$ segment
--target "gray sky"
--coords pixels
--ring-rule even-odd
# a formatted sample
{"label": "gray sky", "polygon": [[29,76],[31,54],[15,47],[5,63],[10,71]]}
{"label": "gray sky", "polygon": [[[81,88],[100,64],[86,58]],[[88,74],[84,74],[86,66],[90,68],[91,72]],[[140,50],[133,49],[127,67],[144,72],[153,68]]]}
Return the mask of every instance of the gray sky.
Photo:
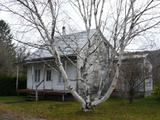
{"label": "gray sky", "polygon": [[[79,18],[79,14],[77,10],[76,12],[75,9],[68,4],[64,4],[61,10],[62,14],[61,15],[62,20],[58,25],[58,26],[60,29],[63,25],[66,26],[66,30],[69,32],[81,31],[85,30],[85,28],[82,20],[80,16]],[[19,30],[25,30],[25,27],[22,27],[23,21],[18,17],[8,12],[2,11],[0,8],[0,19],[2,19],[6,21],[10,25],[12,32],[15,38],[22,39],[26,40],[33,41],[33,39],[39,39],[39,36],[37,36],[36,32],[29,32],[25,34],[25,35],[19,32]],[[160,38],[158,34],[160,33],[160,30],[158,29],[156,29],[152,31],[154,34],[151,34],[151,31],[149,34],[147,33],[143,36],[139,36],[137,40],[133,41],[130,46],[127,47],[127,49],[132,49],[130,50],[137,49],[159,49],[160,47]],[[114,5],[115,4],[109,3],[113,5],[111,6],[110,7],[110,11],[114,11]],[[0,2],[9,1],[11,0],[0,0]],[[139,2],[139,6],[141,6],[143,3],[144,2]],[[105,9],[106,14],[108,10],[108,9]],[[146,1],[144,0],[137,0],[140,1]],[[114,0],[111,2],[115,2]],[[107,7],[109,8],[109,6],[105,6]]]}

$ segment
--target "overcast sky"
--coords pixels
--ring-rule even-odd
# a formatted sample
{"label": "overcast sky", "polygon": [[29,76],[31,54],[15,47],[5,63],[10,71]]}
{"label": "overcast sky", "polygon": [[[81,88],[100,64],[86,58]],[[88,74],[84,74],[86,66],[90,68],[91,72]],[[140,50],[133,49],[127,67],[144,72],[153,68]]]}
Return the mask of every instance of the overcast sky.
{"label": "overcast sky", "polygon": [[[64,4],[61,10],[62,11],[63,11],[62,19],[63,19],[58,26],[59,28],[63,26],[66,26],[67,33],[68,32],[82,31],[86,29],[85,28],[81,18],[80,19],[78,11],[74,11],[76,10],[68,4]],[[2,19],[6,21],[10,26],[13,34],[15,38],[27,40],[39,39],[40,38],[36,35],[36,32],[33,32],[27,33],[24,35],[23,35],[20,33],[19,32],[20,29],[22,29],[22,21],[17,17],[11,13],[3,11],[0,7],[0,19]],[[132,44],[126,49],[132,49],[130,50],[136,49],[140,50],[141,49],[145,49],[147,46],[147,49],[159,49],[160,47],[160,38],[158,34],[160,33],[160,30],[156,30],[158,29],[152,31],[157,34],[151,34],[151,33],[144,36],[141,36],[138,38],[142,40],[132,42]],[[5,0],[1,0],[0,1],[0,2],[4,2]],[[143,0],[137,0],[140,1],[145,1]],[[6,1],[10,1],[8,0],[6,0]],[[114,7],[111,8],[114,9]],[[24,27],[23,29],[25,29]],[[18,33],[17,31],[18,29]],[[35,37],[37,36],[37,38]]]}

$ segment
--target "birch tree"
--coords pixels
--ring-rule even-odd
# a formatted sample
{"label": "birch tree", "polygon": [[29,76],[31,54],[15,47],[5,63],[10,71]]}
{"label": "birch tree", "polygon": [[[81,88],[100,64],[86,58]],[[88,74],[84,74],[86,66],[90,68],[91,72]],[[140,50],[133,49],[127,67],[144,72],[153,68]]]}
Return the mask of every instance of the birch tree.
{"label": "birch tree", "polygon": [[[86,30],[88,34],[90,33],[90,29],[94,26],[97,31],[102,34],[100,36],[107,34],[107,39],[103,38],[104,46],[105,44],[107,48],[107,42],[108,40],[113,47],[112,55],[110,58],[111,62],[110,62],[106,60],[107,68],[104,73],[107,73],[106,79],[102,81],[109,81],[110,77],[108,77],[111,70],[113,74],[114,70],[114,74],[111,81],[112,81],[108,89],[103,96],[99,96],[92,101],[90,105],[93,106],[97,105],[102,102],[103,102],[108,99],[114,89],[115,89],[117,81],[119,76],[119,72],[121,67],[121,60],[122,62],[124,52],[126,48],[130,43],[139,38],[139,36],[143,36],[145,32],[155,29],[159,24],[159,13],[156,12],[156,8],[158,10],[160,2],[152,0],[148,0],[143,2],[135,0],[119,0],[108,2],[104,0],[92,0],[88,1],[84,0],[76,0],[71,2],[71,3],[79,12],[83,20]],[[117,61],[116,65],[112,65],[115,59],[117,59]],[[85,57],[86,59],[86,61],[87,61],[88,55],[87,53]],[[88,36],[88,43],[90,43],[90,40]],[[88,49],[90,49],[90,44],[88,44]],[[88,63],[84,62],[83,67],[84,68],[86,63]],[[107,70],[108,69],[110,70],[108,73]],[[102,89],[99,90],[102,91]]]}
{"label": "birch tree", "polygon": [[[107,100],[116,86],[118,78],[124,51],[127,46],[134,40],[143,33],[159,25],[159,14],[155,11],[159,6],[159,2],[152,0],[147,0],[139,7],[139,0],[117,0],[110,2],[103,0],[77,0],[69,1],[74,8],[79,11],[81,17],[85,27],[87,34],[87,41],[85,45],[81,48],[77,47],[76,49],[72,48],[73,46],[66,42],[63,35],[61,36],[58,31],[57,26],[59,20],[60,12],[60,8],[64,1],[60,0],[46,0],[48,1],[40,0],[15,0],[13,1],[5,2],[1,2],[1,7],[5,10],[9,11],[22,18],[26,22],[25,26],[29,27],[31,32],[34,28],[39,34],[41,39],[40,44],[36,43],[26,42],[18,40],[17,41],[22,43],[39,49],[43,49],[48,51],[54,56],[56,63],[57,67],[61,73],[63,77],[66,87],[70,92],[82,105],[83,110],[86,111],[90,110],[93,107]],[[78,65],[77,70],[79,74],[79,80],[82,85],[82,90],[76,91],[69,83],[69,79],[67,74],[62,63],[61,57],[62,53],[68,59],[69,59],[57,45],[56,42],[56,34],[57,32],[63,41],[69,48],[73,50],[77,57]],[[10,6],[15,5],[22,10],[21,11],[17,11]],[[95,33],[91,35],[91,28],[95,28]],[[114,8],[110,7],[114,5]],[[103,36],[107,36],[106,38]],[[74,42],[76,41],[70,40]]]}

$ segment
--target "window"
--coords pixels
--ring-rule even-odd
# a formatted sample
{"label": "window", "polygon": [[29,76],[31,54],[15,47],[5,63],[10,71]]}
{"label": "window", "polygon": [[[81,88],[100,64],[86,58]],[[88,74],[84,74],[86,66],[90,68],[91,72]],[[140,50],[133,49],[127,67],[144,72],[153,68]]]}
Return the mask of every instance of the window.
{"label": "window", "polygon": [[40,80],[40,69],[36,69],[35,72],[35,82],[39,82]]}
{"label": "window", "polygon": [[59,83],[63,83],[64,82],[63,79],[62,74],[63,73],[59,72]]}
{"label": "window", "polygon": [[46,81],[51,81],[51,70],[47,70],[46,75]]}

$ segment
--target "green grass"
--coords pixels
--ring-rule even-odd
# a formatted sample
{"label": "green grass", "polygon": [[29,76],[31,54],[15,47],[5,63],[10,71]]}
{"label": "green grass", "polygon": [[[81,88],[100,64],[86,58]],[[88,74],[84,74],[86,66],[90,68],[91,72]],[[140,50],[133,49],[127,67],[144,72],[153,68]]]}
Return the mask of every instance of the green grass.
{"label": "green grass", "polygon": [[40,118],[45,118],[48,120],[160,120],[160,102],[153,98],[141,99],[137,99],[133,104],[129,104],[126,100],[120,99],[110,99],[104,103],[98,106],[90,112],[86,113],[82,111],[79,103],[75,101],[64,102],[50,101],[27,102],[15,102],[17,101],[21,101],[25,98],[21,97],[0,97],[0,110],[9,110],[25,116],[30,116]]}
{"label": "green grass", "polygon": [[10,103],[14,102],[12,103],[16,102],[25,101],[25,97],[20,96],[22,97],[13,96],[9,96],[7,97],[0,97],[0,103]]}

